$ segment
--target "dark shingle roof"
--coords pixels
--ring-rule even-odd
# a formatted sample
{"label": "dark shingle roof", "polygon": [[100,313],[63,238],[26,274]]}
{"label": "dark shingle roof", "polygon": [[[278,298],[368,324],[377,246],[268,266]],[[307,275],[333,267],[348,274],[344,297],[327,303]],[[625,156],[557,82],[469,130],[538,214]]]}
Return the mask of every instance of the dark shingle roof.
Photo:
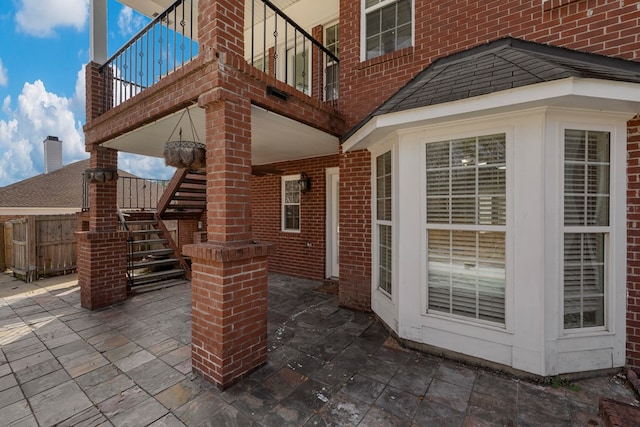
{"label": "dark shingle roof", "polygon": [[[82,208],[83,174],[89,166],[89,159],[75,162],[47,174],[41,174],[4,187],[0,187],[0,207],[14,207],[37,208],[47,207],[56,208]],[[135,176],[119,169],[119,176],[135,177]]]}
{"label": "dark shingle roof", "polygon": [[373,117],[389,113],[396,112],[464,99],[528,85],[573,77],[640,83],[640,63],[631,61],[557,47],[511,38],[505,38],[442,58],[435,61],[357,125],[342,137],[342,142],[348,138]]}

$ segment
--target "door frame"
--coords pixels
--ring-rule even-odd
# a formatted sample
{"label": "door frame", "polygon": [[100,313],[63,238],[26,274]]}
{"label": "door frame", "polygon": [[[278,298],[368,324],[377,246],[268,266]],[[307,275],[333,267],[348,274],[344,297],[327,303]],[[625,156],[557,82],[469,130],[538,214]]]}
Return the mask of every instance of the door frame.
{"label": "door frame", "polygon": [[330,278],[339,278],[339,262],[338,258],[339,244],[339,167],[334,167],[325,169],[326,175],[326,212],[325,216],[326,220],[326,260],[325,277]]}

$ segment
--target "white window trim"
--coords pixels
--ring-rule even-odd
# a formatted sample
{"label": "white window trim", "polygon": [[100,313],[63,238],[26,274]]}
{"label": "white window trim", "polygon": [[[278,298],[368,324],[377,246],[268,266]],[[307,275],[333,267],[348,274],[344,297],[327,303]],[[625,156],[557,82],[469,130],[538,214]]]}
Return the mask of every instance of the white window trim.
{"label": "white window trim", "polygon": [[[626,161],[620,168],[619,155],[620,146],[617,142],[618,137],[615,127],[582,122],[561,122],[557,136],[560,147],[558,152],[560,172],[558,176],[563,177],[558,187],[560,206],[559,228],[561,232],[558,237],[559,258],[558,283],[562,284],[559,295],[559,301],[560,315],[558,319],[559,338],[574,338],[580,336],[595,336],[606,335],[615,333],[614,329],[616,312],[615,301],[616,286],[621,286],[615,282],[621,279],[615,277],[615,268],[612,264],[618,262],[621,255],[616,249],[619,237],[616,231],[619,227],[626,227],[626,223],[618,220],[620,186],[626,191]],[[606,132],[610,133],[610,141],[609,184],[610,188],[609,201],[609,226],[564,226],[564,167],[565,159],[564,152],[565,130],[577,130]],[[597,233],[604,234],[605,240],[605,255],[604,326],[565,329],[564,321],[564,232],[583,233]],[[621,184],[618,169],[625,170]],[[626,270],[622,277],[626,279]],[[626,282],[622,283],[626,289]],[[626,267],[626,256],[624,258]],[[624,145],[626,149],[626,139]]]}
{"label": "white window trim", "polygon": [[[421,186],[421,195],[426,195],[426,144],[446,140],[461,139],[493,134],[505,134],[506,188],[506,226],[499,226],[500,230],[505,232],[505,320],[504,324],[428,310],[428,238],[426,222],[427,209],[425,196],[421,198],[421,213],[422,223],[421,232],[423,245],[422,262],[421,268],[423,276],[421,282],[421,314],[424,318],[428,318],[500,332],[513,333],[514,288],[514,258],[513,254],[515,229],[513,217],[514,213],[514,181],[515,177],[514,168],[508,165],[515,165],[513,144],[514,136],[513,126],[503,127],[505,126],[488,127],[476,120],[471,120],[462,128],[455,132],[451,131],[450,123],[443,127],[437,126],[430,129],[429,136],[420,136],[421,152],[420,172]],[[462,226],[464,228],[477,226]]]}
{"label": "white window trim", "polygon": [[[361,0],[361,13],[360,38],[361,56],[360,61],[362,62],[367,61],[366,52],[366,12],[371,12],[394,3],[399,0],[382,0],[379,4],[372,6],[368,9],[365,6],[366,0]],[[415,0],[411,0],[411,46],[415,46]],[[391,52],[369,59],[370,60],[375,60],[390,53]]]}
{"label": "white window trim", "polygon": [[288,233],[300,233],[302,226],[302,214],[301,191],[300,193],[300,197],[298,205],[299,209],[300,220],[298,229],[288,229],[285,227],[286,223],[285,210],[285,200],[286,182],[293,181],[297,181],[301,178],[299,174],[297,175],[289,175],[281,177],[281,231]]}
{"label": "white window trim", "polygon": [[[327,87],[327,70],[329,66],[333,66],[338,65],[325,56],[324,60],[323,75],[323,79],[324,84],[322,89],[323,93],[323,97],[324,101],[333,101],[339,99],[339,94],[334,98],[329,99],[327,96],[326,85]],[[323,25],[323,43],[326,47],[326,37],[327,29],[336,25],[338,25],[338,50],[340,46],[339,31],[339,20],[335,20]],[[337,86],[339,83],[339,75],[335,77],[337,77],[336,84]]]}
{"label": "white window trim", "polygon": [[[370,151],[372,164],[371,171],[371,210],[372,264],[371,286],[372,292],[384,297],[384,300],[390,305],[397,303],[398,293],[398,265],[397,248],[398,232],[397,228],[398,214],[397,209],[398,181],[397,177],[398,165],[398,161],[397,148],[395,144],[387,143],[383,143]],[[376,157],[391,151],[392,177],[392,221],[378,221],[376,209]],[[392,235],[391,239],[392,243],[392,262],[391,295],[387,292],[379,287],[379,242],[377,229],[379,224],[391,226]]]}

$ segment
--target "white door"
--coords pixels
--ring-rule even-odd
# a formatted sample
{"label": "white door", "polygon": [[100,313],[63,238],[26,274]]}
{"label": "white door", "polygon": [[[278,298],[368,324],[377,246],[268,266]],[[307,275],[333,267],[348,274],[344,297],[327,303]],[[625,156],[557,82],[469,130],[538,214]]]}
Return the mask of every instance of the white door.
{"label": "white door", "polygon": [[339,278],[339,168],[330,168],[326,170],[327,196],[327,210],[326,214],[327,222],[327,245],[326,243],[327,252],[326,261],[327,259],[326,274],[328,278]]}

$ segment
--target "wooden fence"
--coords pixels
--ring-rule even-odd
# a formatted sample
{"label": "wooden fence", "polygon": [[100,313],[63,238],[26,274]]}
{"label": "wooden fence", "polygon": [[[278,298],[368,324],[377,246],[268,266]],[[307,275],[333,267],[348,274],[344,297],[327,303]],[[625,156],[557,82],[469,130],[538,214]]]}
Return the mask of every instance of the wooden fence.
{"label": "wooden fence", "polygon": [[42,216],[30,216],[20,219],[10,221],[12,236],[12,256],[10,266],[14,274],[22,277],[29,282],[42,276],[62,274],[76,270],[77,266],[77,243],[74,233],[76,229],[76,214],[68,215]]}

